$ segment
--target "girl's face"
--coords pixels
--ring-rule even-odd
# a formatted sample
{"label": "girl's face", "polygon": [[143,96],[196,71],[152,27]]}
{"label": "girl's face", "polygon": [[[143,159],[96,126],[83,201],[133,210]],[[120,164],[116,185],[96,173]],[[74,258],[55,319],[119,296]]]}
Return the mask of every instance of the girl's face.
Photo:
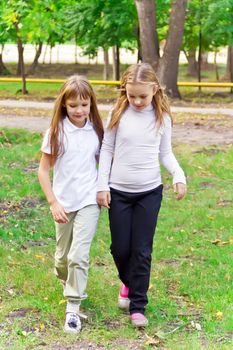
{"label": "girl's face", "polygon": [[71,122],[76,126],[80,128],[81,128],[85,125],[86,121],[86,120],[89,116],[90,112],[91,100],[89,97],[84,99],[79,96],[75,97],[77,98],[71,98],[66,100],[65,105],[67,112],[68,117]]}
{"label": "girl's face", "polygon": [[126,92],[127,98],[129,102],[136,110],[140,111],[142,110],[151,104],[154,94],[155,96],[156,90],[155,86],[149,84],[137,83],[127,83],[126,86]]}

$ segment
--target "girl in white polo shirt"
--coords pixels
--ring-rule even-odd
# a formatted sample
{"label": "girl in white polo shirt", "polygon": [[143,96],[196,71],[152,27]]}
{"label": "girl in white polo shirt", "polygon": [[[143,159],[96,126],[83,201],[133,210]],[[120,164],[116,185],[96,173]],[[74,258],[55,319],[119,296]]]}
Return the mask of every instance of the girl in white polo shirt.
{"label": "girl in white polo shirt", "polygon": [[160,163],[162,163],[172,175],[174,190],[178,192],[177,199],[183,199],[186,189],[185,176],[172,151],[171,142],[171,120],[169,106],[152,67],[148,64],[143,63],[130,66],[123,75],[121,83],[121,93],[110,115],[110,119],[106,130],[100,155],[98,190],[97,200],[99,204],[108,208],[112,241],[111,250],[122,283],[118,299],[118,307],[129,309],[131,322],[136,327],[141,327],[147,325],[148,321],[144,314],[147,301],[147,293],[149,284],[153,238],[162,198],[162,192],[163,188],[160,171]]}
{"label": "girl in white polo shirt", "polygon": [[[86,291],[89,263],[89,253],[91,244],[97,225],[100,210],[96,201],[97,183],[97,162],[103,135],[102,121],[97,108],[96,99],[92,88],[87,80],[80,76],[71,76],[63,85],[56,100],[51,124],[44,137],[41,149],[42,153],[38,175],[41,186],[49,204],[52,215],[55,222],[56,232],[55,273],[64,285],[64,295],[67,299],[66,316],[64,328],[65,332],[77,333],[81,330],[81,325],[79,312],[80,302],[87,297]],[[50,181],[49,172],[53,167],[53,186]]]}

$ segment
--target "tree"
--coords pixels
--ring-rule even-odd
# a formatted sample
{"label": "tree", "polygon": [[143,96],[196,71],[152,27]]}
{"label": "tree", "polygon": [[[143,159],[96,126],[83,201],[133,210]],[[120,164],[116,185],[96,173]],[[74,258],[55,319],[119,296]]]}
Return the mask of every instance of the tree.
{"label": "tree", "polygon": [[[9,70],[6,67],[3,61],[2,55],[3,55],[4,46],[8,39],[7,31],[7,27],[3,20],[2,21],[2,17],[0,17],[0,75],[6,75],[10,74]],[[3,11],[3,4],[4,3],[0,2],[0,13],[4,12]]]}
{"label": "tree", "polygon": [[[137,37],[136,28],[137,22],[136,11],[134,5],[133,0],[101,0],[97,1],[93,0],[82,0],[77,3],[69,5],[66,12],[67,21],[66,24],[69,30],[73,33],[73,37],[76,36],[78,45],[82,47],[84,51],[84,53],[92,57],[96,56],[98,48],[102,48],[105,53],[112,47],[115,47],[117,65],[116,70],[119,74],[119,48],[124,47],[131,49],[137,47]],[[115,78],[119,79],[119,75]]]}
{"label": "tree", "polygon": [[137,0],[135,1],[138,14],[139,24],[140,43],[140,47],[142,54],[142,58],[144,62],[150,63],[155,70],[157,70],[159,61],[159,46],[158,37],[156,29],[156,21],[155,12],[156,14],[155,5],[155,0],[149,0],[145,1],[141,0]]}
{"label": "tree", "polygon": [[27,93],[26,84],[26,79],[24,62],[23,51],[24,53],[23,37],[23,33],[24,27],[22,22],[23,18],[25,18],[29,12],[30,8],[26,1],[20,0],[9,0],[3,8],[3,15],[2,17],[6,26],[8,31],[12,33],[12,36],[16,42],[18,47],[18,58],[19,56],[18,62],[20,69],[22,80],[22,93],[25,94]]}
{"label": "tree", "polygon": [[34,43],[37,47],[37,49],[34,61],[30,69],[31,74],[38,64],[38,60],[42,50],[42,43],[50,41],[54,46],[56,41],[61,42],[64,38],[65,31],[61,29],[64,21],[64,6],[67,0],[9,0],[6,2],[2,2],[1,5],[2,15],[0,25],[6,27],[5,35],[7,35],[7,39],[17,43],[18,49],[18,70],[17,68],[18,75],[21,75],[23,84],[22,89],[23,94],[27,94],[26,83],[26,75],[24,61],[24,47],[26,43]]}
{"label": "tree", "polygon": [[182,49],[185,55],[188,62],[188,74],[193,76],[197,76],[198,72],[198,66],[196,56],[197,49],[199,45],[199,41],[200,25],[201,25],[200,20],[200,15],[199,10],[200,4],[200,0],[193,0],[188,2],[188,7],[187,11],[185,24],[184,29],[183,42]]}
{"label": "tree", "polygon": [[216,0],[214,1],[209,1],[209,5],[208,9],[209,13],[203,25],[203,30],[204,34],[209,40],[210,44],[213,48],[217,49],[222,46],[229,46],[228,53],[228,62],[227,66],[229,77],[231,82],[233,82],[233,21],[233,0]]}
{"label": "tree", "polygon": [[169,24],[169,28],[163,55],[159,62],[158,75],[162,83],[166,88],[166,92],[171,96],[176,98],[180,98],[180,94],[177,86],[178,72],[180,50],[181,50],[186,9],[187,4],[187,0],[173,0],[172,4]]}
{"label": "tree", "polygon": [[[157,41],[157,34],[154,35],[153,32],[158,30],[155,26],[155,11],[154,0],[135,0],[138,15],[140,31],[140,36],[142,51],[142,59],[152,65],[156,71],[161,82],[165,87],[167,93],[171,96],[180,98],[180,94],[177,86],[178,68],[180,49],[181,49],[187,2],[187,0],[172,0],[171,10],[168,30],[163,55],[160,59]],[[150,33],[149,40],[147,42],[144,32]],[[148,45],[151,48],[148,50]]]}

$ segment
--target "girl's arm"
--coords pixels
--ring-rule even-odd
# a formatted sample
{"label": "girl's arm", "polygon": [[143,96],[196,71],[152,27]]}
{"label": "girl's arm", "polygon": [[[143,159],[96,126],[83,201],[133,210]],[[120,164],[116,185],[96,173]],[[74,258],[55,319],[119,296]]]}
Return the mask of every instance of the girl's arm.
{"label": "girl's arm", "polygon": [[97,197],[97,201],[100,206],[103,206],[109,208],[109,207],[111,200],[109,184],[109,180],[111,169],[113,158],[115,146],[116,130],[116,128],[110,129],[106,128],[102,145],[100,153],[99,165],[98,176],[98,182],[97,191],[98,189]]}
{"label": "girl's arm", "polygon": [[172,150],[171,139],[171,132],[172,128],[171,123],[171,118],[167,115],[165,115],[164,120],[164,126],[163,133],[161,137],[160,148],[160,161],[165,167],[173,177],[173,184],[174,192],[177,192],[177,199],[180,199],[179,200],[183,198],[186,192],[186,179],[183,171],[175,157]]}
{"label": "girl's arm", "polygon": [[38,176],[41,187],[45,195],[51,210],[54,220],[59,223],[66,223],[68,222],[68,218],[66,214],[64,209],[57,200],[53,191],[50,179],[49,172],[51,168],[51,155],[46,153],[42,153],[42,157],[41,158],[38,172]]}

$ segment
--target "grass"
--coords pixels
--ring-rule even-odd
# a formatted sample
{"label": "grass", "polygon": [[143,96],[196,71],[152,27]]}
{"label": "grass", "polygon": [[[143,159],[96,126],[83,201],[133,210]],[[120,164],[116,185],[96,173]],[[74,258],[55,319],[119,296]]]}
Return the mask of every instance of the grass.
{"label": "grass", "polygon": [[88,287],[88,299],[83,302],[83,309],[90,317],[77,339],[64,335],[62,329],[64,320],[65,302],[60,284],[53,275],[54,228],[50,213],[38,183],[37,172],[41,135],[20,130],[3,129],[0,133],[0,253],[1,260],[0,271],[0,348],[6,350],[37,349],[56,349],[56,344],[66,349],[72,345],[72,349],[88,348],[88,344],[92,344],[94,350],[100,346],[110,349],[170,349],[174,350],[221,349],[233,349],[233,335],[232,281],[233,231],[232,223],[233,215],[232,174],[233,152],[231,147],[211,147],[203,148],[186,145],[175,146],[174,150],[188,177],[188,194],[184,201],[176,202],[170,185],[171,179],[167,172],[163,171],[165,189],[163,203],[154,242],[153,261],[147,313],[150,323],[149,327],[144,331],[137,331],[131,328],[127,315],[120,312],[116,305],[119,286],[119,282],[109,249],[110,242],[107,212],[102,210],[97,233],[91,249],[91,263]]}
{"label": "grass", "polygon": [[[86,75],[90,79],[103,79],[103,65],[98,64],[94,65],[82,64],[41,64],[38,67],[34,75],[28,77],[41,78],[60,78],[64,79],[69,76],[76,73]],[[186,103],[200,106],[200,103],[217,104],[233,104],[233,96],[228,88],[202,88],[201,93],[198,88],[186,87],[181,87],[180,90],[183,99],[182,103]],[[54,100],[62,84],[34,83],[27,83],[27,88],[30,94],[22,96],[25,99],[48,100]],[[21,90],[21,83],[0,82],[0,92],[1,98],[22,98]],[[99,102],[112,102],[116,97],[118,95],[116,87],[110,87],[95,85],[94,88],[97,98]],[[179,67],[179,76],[178,80],[183,81],[197,81],[197,78],[192,76],[187,75],[187,65],[182,63]],[[209,65],[209,69],[203,71],[203,81],[215,81],[215,73],[212,65]],[[8,64],[7,67],[14,76],[16,72],[16,64]],[[219,65],[220,78],[224,76],[225,70],[225,65]],[[121,65],[121,72],[125,71],[126,65]]]}

